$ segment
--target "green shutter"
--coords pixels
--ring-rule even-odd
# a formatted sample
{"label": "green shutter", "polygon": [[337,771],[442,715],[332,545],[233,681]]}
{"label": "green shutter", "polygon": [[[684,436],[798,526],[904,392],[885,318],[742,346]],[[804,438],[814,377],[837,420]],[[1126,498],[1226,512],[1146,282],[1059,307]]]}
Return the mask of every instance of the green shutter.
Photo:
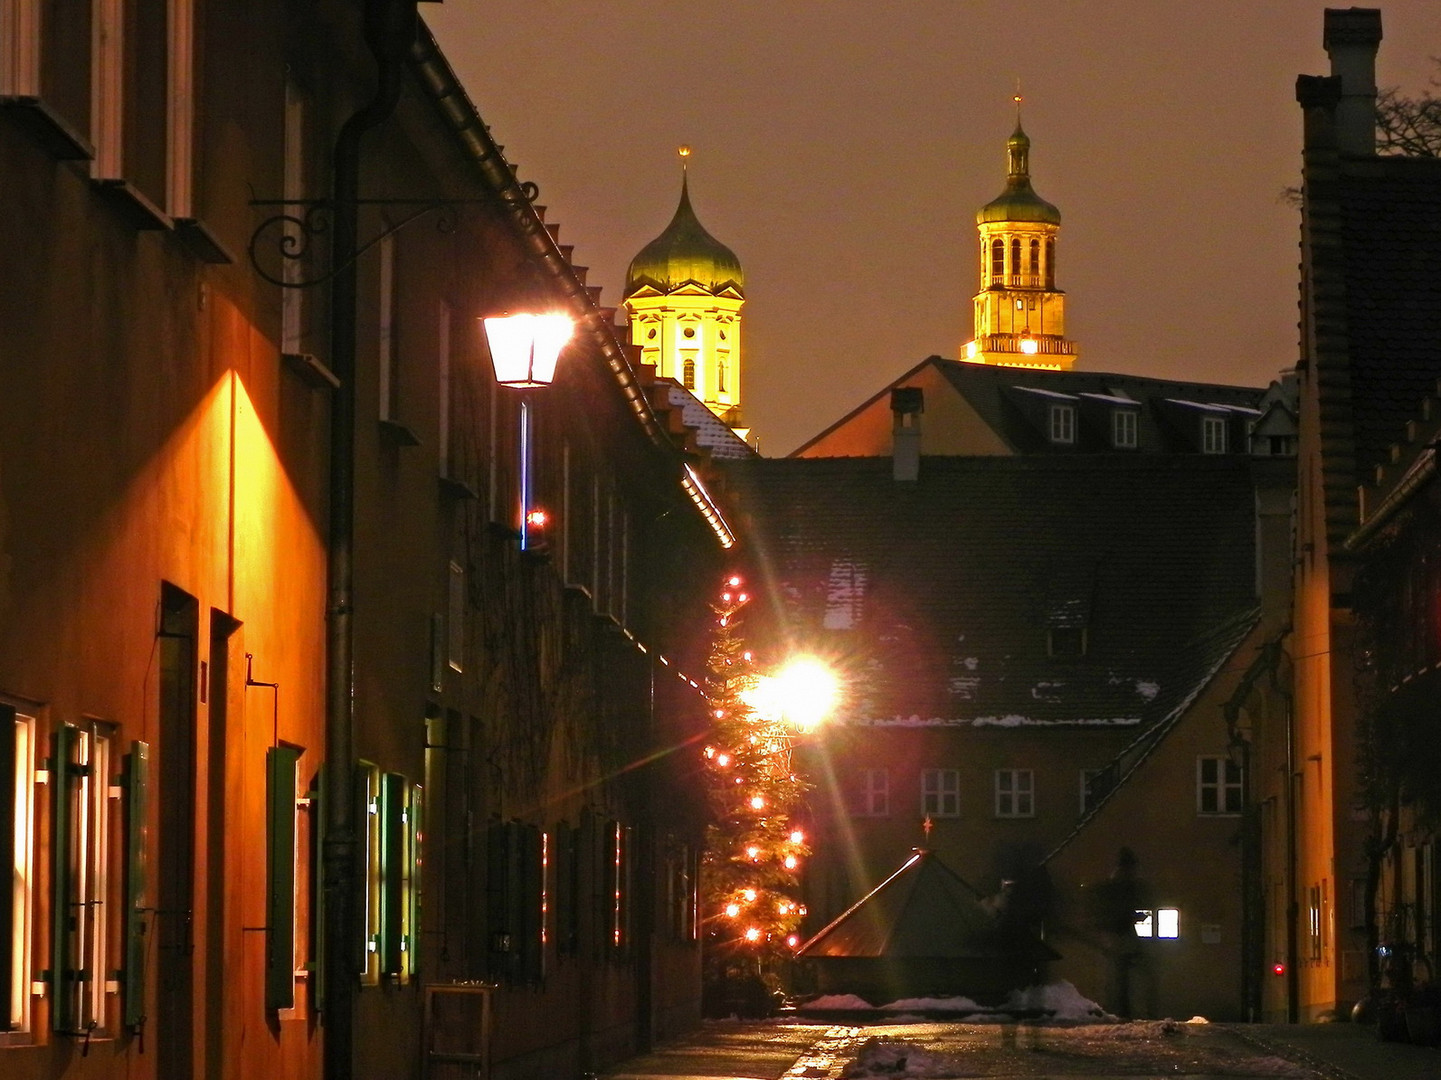
{"label": "green shutter", "polygon": [[[16,844],[14,815],[18,774],[16,755],[16,709],[0,703],[0,866],[11,867],[15,866]],[[12,996],[12,972],[15,962],[14,947],[17,913],[14,908],[14,890],[0,885],[0,1030],[9,1030],[14,1003]]]}
{"label": "green shutter", "polygon": [[145,1014],[147,935],[150,913],[149,886],[148,806],[150,794],[150,748],[147,742],[134,741],[125,767],[125,838],[126,864],[124,922],[123,1025],[134,1032],[143,1025]]}
{"label": "green shutter", "polygon": [[420,974],[421,905],[423,821],[423,800],[421,787],[413,786],[410,792],[407,835],[408,839],[408,898],[407,971],[412,978]]}
{"label": "green shutter", "polygon": [[310,928],[309,941],[310,945],[309,966],[312,1005],[318,1011],[324,1010],[325,932],[325,917],[324,850],[326,830],[325,805],[322,795],[325,788],[326,772],[331,767],[329,763],[323,763],[315,776],[310,793]]}
{"label": "green shutter", "polygon": [[292,1008],[294,1004],[295,901],[295,847],[296,771],[299,749],[280,746],[268,749],[266,759],[267,785],[267,889],[265,968],[265,1008],[270,1009]]}
{"label": "green shutter", "polygon": [[75,866],[72,790],[80,775],[80,770],[74,759],[77,730],[71,725],[61,725],[52,736],[51,777],[51,951],[49,977],[52,996],[52,1028],[58,1032],[74,1032],[78,1027],[78,996],[75,992],[78,974],[74,966],[74,923],[78,906]]}
{"label": "green shutter", "polygon": [[381,777],[380,804],[380,894],[379,957],[381,974],[400,975],[403,967],[405,841],[405,818],[406,780],[401,774],[387,773]]}

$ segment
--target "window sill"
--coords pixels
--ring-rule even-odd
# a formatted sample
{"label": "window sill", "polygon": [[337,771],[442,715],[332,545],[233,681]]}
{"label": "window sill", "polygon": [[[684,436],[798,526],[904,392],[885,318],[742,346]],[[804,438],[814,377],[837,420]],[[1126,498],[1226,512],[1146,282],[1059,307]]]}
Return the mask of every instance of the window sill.
{"label": "window sill", "polygon": [[38,96],[15,96],[0,99],[5,111],[50,155],[58,160],[87,161],[94,159],[94,146]]}
{"label": "window sill", "polygon": [[204,223],[196,217],[175,218],[174,225],[177,236],[193,254],[204,262],[217,265],[226,265],[235,263],[233,255],[226,249]]}
{"label": "window sill", "polygon": [[317,357],[308,353],[282,353],[282,360],[289,369],[311,388],[337,390],[341,387],[341,380]]}
{"label": "window sill", "polygon": [[137,230],[167,230],[173,228],[174,223],[166,214],[126,179],[92,179],[92,185],[117,211],[130,226]]}
{"label": "window sill", "polygon": [[415,447],[421,445],[421,441],[418,435],[411,429],[398,421],[382,419],[378,421],[379,428],[382,438],[393,446],[402,447]]}

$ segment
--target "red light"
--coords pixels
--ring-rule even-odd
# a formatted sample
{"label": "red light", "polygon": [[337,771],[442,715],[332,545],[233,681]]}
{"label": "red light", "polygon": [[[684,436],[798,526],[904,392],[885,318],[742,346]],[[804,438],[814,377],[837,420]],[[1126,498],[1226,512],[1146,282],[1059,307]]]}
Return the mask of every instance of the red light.
{"label": "red light", "polygon": [[529,512],[526,517],[527,525],[534,529],[543,529],[547,523],[547,515],[545,511],[540,509],[536,509]]}
{"label": "red light", "polygon": [[1286,971],[1286,967],[1284,963],[1276,962],[1278,963],[1273,964],[1271,969],[1273,974],[1277,976],[1283,976]]}

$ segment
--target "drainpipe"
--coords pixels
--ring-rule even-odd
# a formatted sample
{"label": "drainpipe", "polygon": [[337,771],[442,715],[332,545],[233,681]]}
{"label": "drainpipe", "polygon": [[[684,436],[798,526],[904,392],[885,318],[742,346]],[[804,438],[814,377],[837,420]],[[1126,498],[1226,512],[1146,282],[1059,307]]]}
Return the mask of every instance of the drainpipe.
{"label": "drainpipe", "polygon": [[399,101],[407,56],[416,36],[416,0],[365,0],[364,35],[378,66],[375,96],[342,125],[334,149],[334,176],[330,364],[341,385],[332,397],[329,499],[326,720],[326,764],[323,782],[324,815],[323,870],[324,917],[323,996],[325,1035],[324,1080],[351,1080],[354,1073],[354,1001],[358,964],[354,949],[347,947],[357,939],[354,904],[357,848],[354,798],[353,563],[356,385],[357,248],[362,137],[389,117]]}
{"label": "drainpipe", "polygon": [[1299,1023],[1299,1010],[1298,931],[1299,907],[1297,879],[1297,829],[1295,751],[1295,711],[1293,694],[1281,690],[1285,705],[1285,753],[1286,787],[1285,819],[1286,831],[1286,959],[1287,1023]]}

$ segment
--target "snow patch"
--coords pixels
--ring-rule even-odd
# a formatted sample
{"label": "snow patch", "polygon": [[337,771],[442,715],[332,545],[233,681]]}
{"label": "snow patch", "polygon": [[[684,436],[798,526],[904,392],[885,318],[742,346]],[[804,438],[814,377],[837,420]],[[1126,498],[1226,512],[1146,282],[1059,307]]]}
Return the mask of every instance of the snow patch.
{"label": "snow patch", "polygon": [[841,1074],[843,1078],[886,1077],[891,1078],[953,1076],[954,1063],[915,1044],[884,1037],[872,1037],[860,1046],[858,1056],[847,1064]]}
{"label": "snow patch", "polygon": [[955,997],[929,998],[910,998],[900,999],[880,1007],[884,1011],[919,1010],[974,1013],[988,1010],[971,999],[961,996]]}
{"label": "snow patch", "polygon": [[1144,700],[1148,702],[1153,701],[1158,694],[1160,689],[1159,684],[1154,682],[1138,680],[1135,684],[1137,694]]}
{"label": "snow patch", "polygon": [[1108,1017],[1101,1006],[1080,994],[1070,982],[1063,980],[1057,982],[1028,988],[1012,992],[1005,1007],[1017,1011],[1039,1011],[1047,1013],[1052,1019],[1069,1020],[1094,1020]]}
{"label": "snow patch", "polygon": [[869,1010],[873,1008],[866,1000],[854,995],[839,994],[822,996],[805,1003],[801,1008],[805,1010]]}

